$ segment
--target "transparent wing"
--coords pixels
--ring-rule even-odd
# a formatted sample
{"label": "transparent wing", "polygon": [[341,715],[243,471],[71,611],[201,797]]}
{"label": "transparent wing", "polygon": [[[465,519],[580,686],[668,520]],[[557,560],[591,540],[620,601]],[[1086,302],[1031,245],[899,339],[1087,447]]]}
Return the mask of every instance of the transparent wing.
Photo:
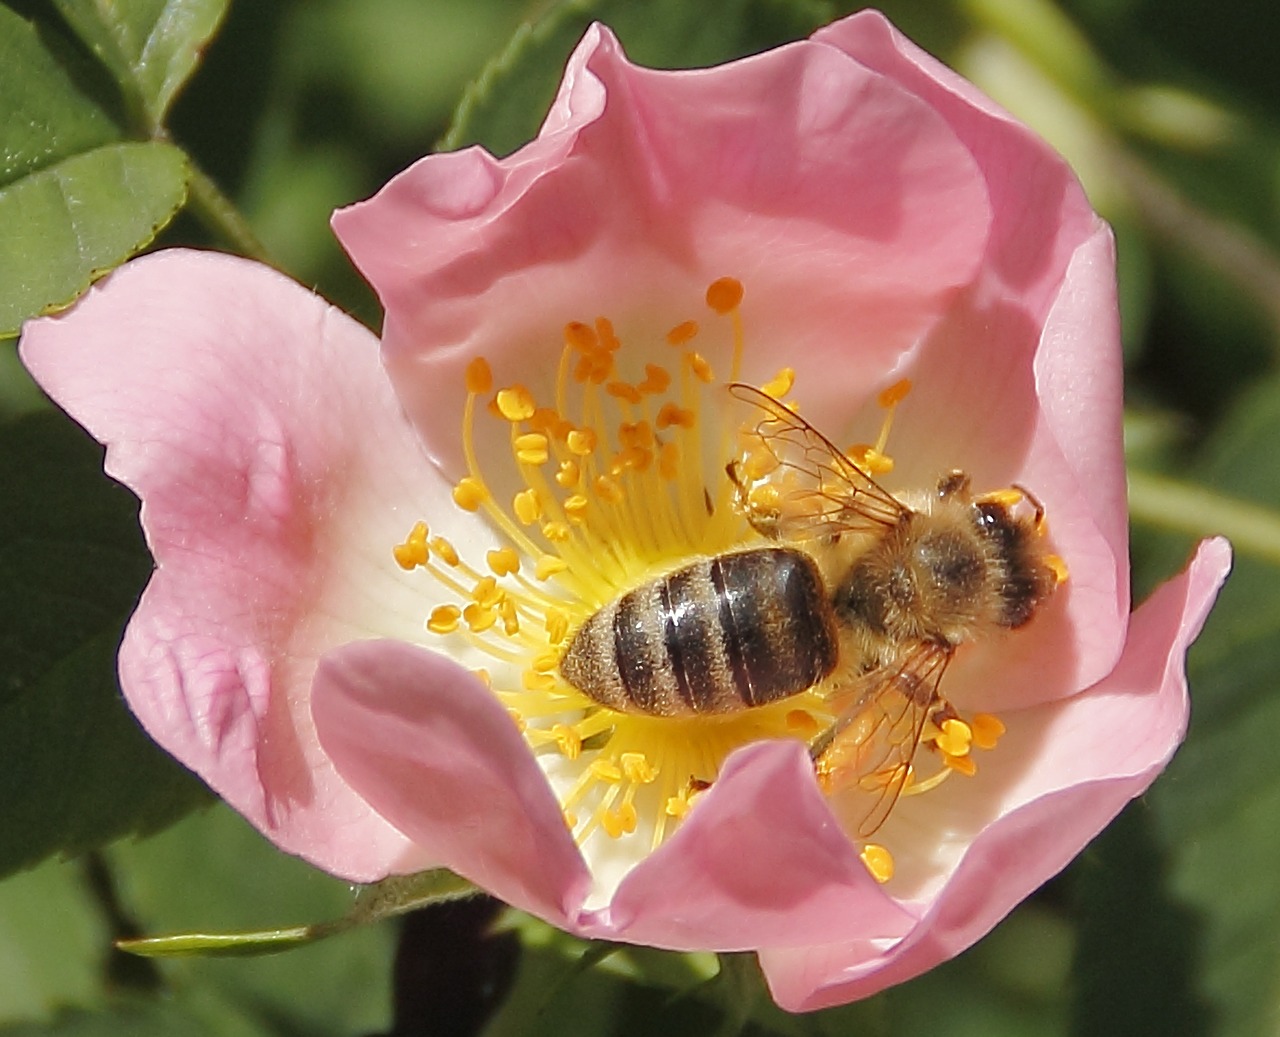
{"label": "transparent wing", "polygon": [[910,777],[913,760],[928,718],[939,700],[938,688],[954,649],[945,643],[921,642],[896,661],[859,678],[850,688],[833,691],[831,700],[839,715],[831,727],[812,742],[810,749],[820,784],[828,795],[856,786],[868,795],[866,811],[858,823],[857,835],[867,839],[884,824]]}
{"label": "transparent wing", "polygon": [[737,382],[728,387],[741,421],[739,456],[726,467],[737,491],[737,505],[756,530],[771,539],[804,540],[835,536],[847,532],[881,532],[896,525],[909,509],[875,482],[818,430],[777,400],[757,388]]}

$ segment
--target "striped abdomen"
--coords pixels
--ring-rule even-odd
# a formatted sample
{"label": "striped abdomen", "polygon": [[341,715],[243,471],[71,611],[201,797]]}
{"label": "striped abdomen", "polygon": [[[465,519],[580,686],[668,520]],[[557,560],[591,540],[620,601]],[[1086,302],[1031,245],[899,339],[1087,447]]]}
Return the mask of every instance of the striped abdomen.
{"label": "striped abdomen", "polygon": [[623,595],[593,614],[574,635],[559,668],[565,680],[593,700],[616,710],[662,716],[729,713],[795,695],[822,680],[836,666],[837,646],[832,611],[823,581],[812,558],[798,550],[770,547],[703,559]]}

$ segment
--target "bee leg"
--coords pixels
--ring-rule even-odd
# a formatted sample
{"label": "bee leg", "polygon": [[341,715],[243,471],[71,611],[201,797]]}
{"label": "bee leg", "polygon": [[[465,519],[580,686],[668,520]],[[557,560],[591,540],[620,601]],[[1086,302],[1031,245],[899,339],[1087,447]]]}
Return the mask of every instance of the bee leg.
{"label": "bee leg", "polygon": [[946,499],[954,496],[967,494],[970,482],[969,476],[964,472],[958,469],[954,469],[942,477],[939,481],[936,492],[939,499]]}

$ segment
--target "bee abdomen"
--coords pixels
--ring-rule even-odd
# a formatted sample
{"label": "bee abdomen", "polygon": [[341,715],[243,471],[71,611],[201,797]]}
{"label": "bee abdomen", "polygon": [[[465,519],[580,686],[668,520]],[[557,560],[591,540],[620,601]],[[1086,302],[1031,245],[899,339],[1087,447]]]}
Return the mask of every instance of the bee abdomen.
{"label": "bee abdomen", "polygon": [[814,562],[803,552],[781,548],[766,548],[704,559],[625,594],[591,616],[574,637],[561,663],[561,676],[595,701],[621,711],[667,716],[732,712],[794,695],[818,682],[836,666],[836,637],[825,588]]}

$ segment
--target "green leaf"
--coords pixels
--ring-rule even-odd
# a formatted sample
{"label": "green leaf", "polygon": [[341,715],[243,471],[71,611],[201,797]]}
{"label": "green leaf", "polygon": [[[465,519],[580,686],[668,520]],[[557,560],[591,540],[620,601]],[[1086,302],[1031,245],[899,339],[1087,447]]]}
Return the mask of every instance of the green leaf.
{"label": "green leaf", "polygon": [[65,1012],[53,1021],[0,1028],[0,1037],[161,1037],[279,1037],[281,1030],[264,1022],[254,1021],[225,1001],[199,991],[184,990],[163,998],[128,997],[96,1011],[77,1010]]}
{"label": "green leaf", "polygon": [[119,697],[114,660],[121,629],[149,572],[150,562],[137,525],[135,498],[101,474],[101,450],[57,413],[37,413],[0,427],[0,485],[5,488],[5,507],[0,510],[0,833],[0,874],[6,874],[54,853],[73,854],[126,834],[150,831],[166,825],[208,798],[202,785],[155,746],[139,727]]}
{"label": "green leaf", "polygon": [[[142,932],[246,930],[324,921],[341,916],[354,903],[351,886],[277,850],[230,809],[220,805],[191,816],[148,841],[120,843],[107,852],[123,907]],[[393,925],[369,926],[277,955],[252,959],[185,957],[160,962],[175,988],[210,990],[251,1017],[274,1023],[269,1032],[323,1037],[382,1032],[389,1028]]]}
{"label": "green leaf", "polygon": [[184,154],[173,145],[157,142],[108,144],[63,160],[0,189],[0,338],[15,334],[25,318],[56,309],[73,301],[94,280],[149,243],[185,201],[188,169]]}
{"label": "green leaf", "polygon": [[685,0],[655,0],[641,5],[625,0],[562,0],[535,24],[521,27],[501,55],[494,59],[464,96],[441,148],[451,150],[479,142],[496,155],[508,154],[534,137],[552,101],[567,58],[591,21],[602,21],[615,31],[633,61],[656,68],[705,67],[805,36],[833,16],[831,5],[818,0],[711,0],[693,5]]}
{"label": "green leaf", "polygon": [[[1188,738],[1168,769],[1117,833],[1100,844],[1102,877],[1113,888],[1085,906],[1095,913],[1085,934],[1101,969],[1113,969],[1101,984],[1083,984],[1081,992],[1096,999],[1078,1010],[1076,1018],[1117,1020],[1113,997],[1128,996],[1117,1033],[1206,1033],[1234,1037],[1273,1032],[1280,1013],[1280,888],[1274,877],[1280,856],[1280,772],[1271,733],[1280,725],[1280,698],[1274,691],[1280,668],[1280,606],[1276,565],[1241,555],[1188,662],[1193,708]],[[1256,387],[1211,440],[1204,464],[1187,467],[1215,490],[1272,509],[1280,508],[1280,470],[1275,463],[1276,442],[1280,441],[1280,385],[1274,379]],[[1166,575],[1186,554],[1188,542],[1146,538],[1136,545],[1144,562],[1136,581],[1147,584],[1152,569]],[[1141,1030],[1126,1027],[1145,1018],[1154,1024]]]}
{"label": "green leaf", "polygon": [[111,4],[94,0],[55,0],[55,4],[82,41],[94,52],[117,80],[130,108],[145,121],[139,128],[152,135],[159,131],[175,95],[197,65],[203,49],[215,33],[225,13],[228,0],[117,0]]}

